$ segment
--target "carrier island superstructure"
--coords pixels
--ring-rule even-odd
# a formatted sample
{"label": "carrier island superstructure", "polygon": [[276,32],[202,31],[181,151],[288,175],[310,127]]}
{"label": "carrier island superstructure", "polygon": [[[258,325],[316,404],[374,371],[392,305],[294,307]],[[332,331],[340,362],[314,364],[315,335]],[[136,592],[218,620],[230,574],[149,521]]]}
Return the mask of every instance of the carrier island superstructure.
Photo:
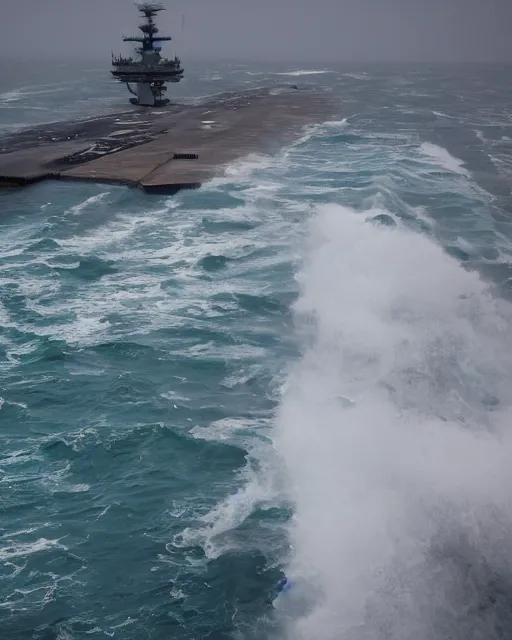
{"label": "carrier island superstructure", "polygon": [[137,43],[135,52],[139,59],[120,56],[116,57],[112,53],[112,64],[114,68],[111,72],[114,77],[125,84],[134,97],[129,100],[134,105],[153,107],[160,107],[169,103],[169,99],[165,98],[166,82],[178,82],[182,79],[184,71],[177,56],[171,59],[161,57],[162,43],[171,40],[171,36],[158,36],[159,31],[155,23],[156,14],[165,9],[161,3],[151,2],[143,2],[136,5],[139,11],[144,17],[144,22],[138,26],[143,35],[132,37],[124,37],[122,41]]}

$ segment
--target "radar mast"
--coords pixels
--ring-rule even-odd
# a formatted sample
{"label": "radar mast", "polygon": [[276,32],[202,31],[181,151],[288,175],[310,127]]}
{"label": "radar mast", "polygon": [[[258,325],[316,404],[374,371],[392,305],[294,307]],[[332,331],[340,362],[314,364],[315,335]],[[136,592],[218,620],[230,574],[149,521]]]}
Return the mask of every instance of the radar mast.
{"label": "radar mast", "polygon": [[161,53],[163,43],[171,40],[171,36],[159,36],[159,30],[155,23],[155,16],[165,8],[161,2],[142,2],[135,5],[144,18],[144,22],[138,26],[142,36],[123,37],[123,41],[137,43],[136,52],[138,59],[120,56],[112,56],[112,64],[114,68],[111,72],[116,79],[126,84],[129,91],[135,96],[129,100],[135,105],[160,107],[171,102],[163,96],[167,90],[166,82],[176,83],[181,80],[184,73],[180,59],[176,56],[172,59],[162,58]]}

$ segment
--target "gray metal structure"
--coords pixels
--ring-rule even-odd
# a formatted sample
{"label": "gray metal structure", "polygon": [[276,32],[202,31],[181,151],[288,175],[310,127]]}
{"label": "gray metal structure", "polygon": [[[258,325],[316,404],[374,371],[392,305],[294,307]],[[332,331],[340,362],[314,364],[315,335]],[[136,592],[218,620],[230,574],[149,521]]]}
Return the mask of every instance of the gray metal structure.
{"label": "gray metal structure", "polygon": [[114,68],[111,72],[116,79],[126,84],[128,89],[135,97],[129,99],[132,104],[143,106],[160,107],[169,103],[169,99],[164,97],[167,89],[165,82],[179,82],[185,73],[177,56],[171,59],[161,57],[162,43],[172,39],[168,36],[157,36],[159,31],[154,20],[157,13],[165,9],[161,3],[149,2],[137,3],[138,10],[146,17],[144,23],[138,26],[143,36],[133,37],[124,37],[122,41],[138,43],[136,51],[140,59],[112,55],[112,64]]}

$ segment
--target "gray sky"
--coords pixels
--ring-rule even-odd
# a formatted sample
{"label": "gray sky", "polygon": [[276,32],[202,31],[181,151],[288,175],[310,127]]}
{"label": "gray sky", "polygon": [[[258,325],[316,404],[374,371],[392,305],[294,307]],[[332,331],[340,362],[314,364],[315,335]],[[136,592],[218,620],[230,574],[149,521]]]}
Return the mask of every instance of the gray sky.
{"label": "gray sky", "polygon": [[[248,60],[329,61],[512,61],[512,0],[164,0],[167,11],[161,14],[159,23],[162,32],[169,31],[175,41],[175,51],[184,58],[235,58]],[[131,0],[0,0],[0,53],[1,57],[66,55],[77,58],[102,58],[122,49],[121,35],[135,34],[138,15]],[[185,15],[184,39],[181,43],[181,13]]]}

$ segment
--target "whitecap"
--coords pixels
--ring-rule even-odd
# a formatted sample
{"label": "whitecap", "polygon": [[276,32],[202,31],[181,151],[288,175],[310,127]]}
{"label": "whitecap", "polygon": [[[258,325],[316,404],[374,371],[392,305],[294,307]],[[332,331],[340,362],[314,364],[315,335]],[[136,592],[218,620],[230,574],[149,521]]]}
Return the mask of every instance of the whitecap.
{"label": "whitecap", "polygon": [[[404,229],[371,226],[360,213],[340,205],[320,206],[310,224],[304,262],[298,276],[301,293],[295,307],[296,325],[301,331],[303,353],[288,376],[276,419],[275,446],[285,465],[288,494],[296,509],[290,528],[291,557],[285,572],[297,586],[297,597],[306,599],[299,611],[284,605],[279,614],[286,627],[283,637],[322,640],[333,640],[344,629],[348,638],[433,637],[431,629],[444,629],[435,637],[458,635],[461,621],[485,636],[498,609],[479,605],[498,592],[496,581],[509,579],[512,518],[508,488],[512,481],[509,389],[512,379],[511,307],[507,303],[493,299],[485,283],[443,252],[442,248],[425,236]],[[492,411],[485,407],[486,392],[496,396]]]}
{"label": "whitecap", "polygon": [[46,551],[60,545],[58,539],[51,540],[44,538],[39,538],[38,540],[31,542],[23,543],[19,542],[17,543],[11,542],[10,544],[0,547],[0,560],[5,561],[19,557],[24,557],[44,551]]}
{"label": "whitecap", "polygon": [[85,209],[92,205],[97,204],[103,200],[111,193],[109,192],[104,192],[90,197],[78,204],[73,206],[65,212],[75,215],[82,213]]}
{"label": "whitecap", "polygon": [[20,100],[23,96],[23,92],[19,89],[13,89],[15,90],[8,91],[0,94],[0,103],[7,103],[16,102]]}
{"label": "whitecap", "polygon": [[445,118],[453,119],[457,119],[456,116],[449,115],[439,111],[435,111],[435,110],[431,112],[438,117]]}
{"label": "whitecap", "polygon": [[327,70],[296,70],[285,72],[276,72],[275,75],[288,76],[295,77],[315,75],[319,75],[335,73],[335,72],[331,70]]}
{"label": "whitecap", "polygon": [[457,173],[461,175],[468,175],[469,172],[464,167],[465,162],[449,154],[449,151],[435,144],[425,142],[421,144],[419,149],[420,153],[434,161],[434,163],[453,173]]}

